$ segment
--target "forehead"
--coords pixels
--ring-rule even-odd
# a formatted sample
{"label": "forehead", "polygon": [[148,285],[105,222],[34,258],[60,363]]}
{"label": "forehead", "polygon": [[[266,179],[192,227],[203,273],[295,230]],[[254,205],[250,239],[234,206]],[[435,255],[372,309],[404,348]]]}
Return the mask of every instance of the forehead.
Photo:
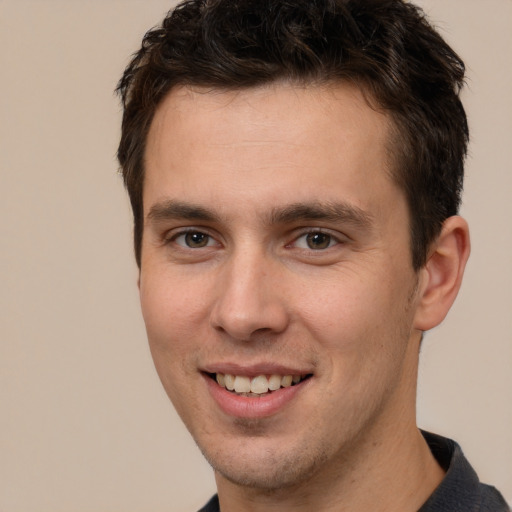
{"label": "forehead", "polygon": [[[330,83],[322,85],[298,85],[287,82],[275,82],[264,86],[233,90],[185,86],[177,86],[170,91],[158,107],[152,121],[147,141],[149,146],[169,128],[173,128],[175,134],[195,140],[207,134],[211,143],[233,142],[234,131],[244,138],[253,134],[260,136],[267,135],[272,141],[287,140],[297,142],[301,136],[309,137],[308,128],[314,124],[320,129],[325,143],[336,142],[340,132],[332,133],[332,121],[348,132],[364,130],[368,137],[375,140],[386,138],[392,123],[384,113],[370,105],[369,96],[354,85],[343,83]],[[282,130],[275,132],[276,126]]]}
{"label": "forehead", "polygon": [[235,91],[209,90],[199,88],[183,87],[174,88],[158,108],[149,131],[146,150],[146,176],[144,190],[145,213],[152,203],[167,193],[178,198],[192,191],[222,206],[227,199],[222,192],[227,188],[232,197],[247,199],[241,206],[264,197],[266,202],[280,202],[285,195],[295,194],[294,202],[318,200],[336,201],[341,190],[345,199],[359,204],[372,199],[382,185],[391,186],[388,144],[391,124],[387,116],[371,108],[360,90],[350,85],[334,85],[301,87],[286,83]]}

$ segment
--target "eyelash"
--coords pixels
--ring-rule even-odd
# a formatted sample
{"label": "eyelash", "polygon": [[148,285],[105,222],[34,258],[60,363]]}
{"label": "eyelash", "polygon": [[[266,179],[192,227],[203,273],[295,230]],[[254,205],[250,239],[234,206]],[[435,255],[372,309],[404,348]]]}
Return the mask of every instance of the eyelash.
{"label": "eyelash", "polygon": [[[198,249],[202,248],[211,247],[210,242],[216,240],[211,235],[204,231],[199,229],[192,228],[190,229],[182,230],[170,236],[165,238],[164,242],[166,245],[173,243],[177,244],[180,248],[185,249]],[[192,247],[184,243],[182,244],[177,242],[178,239],[182,237],[187,237],[187,235],[199,235],[203,236],[208,239],[206,245],[198,247]]]}
{"label": "eyelash", "polygon": [[[343,242],[338,237],[321,229],[310,229],[298,235],[289,243],[284,246],[287,248],[296,248],[305,251],[322,252]],[[218,244],[213,236],[203,230],[194,228],[189,228],[191,229],[182,230],[170,236],[165,238],[164,243],[166,244],[174,243],[184,250],[191,249],[193,250],[207,248],[213,246],[212,241]],[[184,239],[189,235],[200,235],[206,238],[206,244],[195,247],[191,247]],[[327,246],[323,247],[317,248],[310,247],[306,237],[313,237],[314,236],[326,237]],[[298,242],[304,238],[306,247],[302,247],[298,246]],[[180,237],[184,237],[183,243],[176,242]]]}
{"label": "eyelash", "polygon": [[[301,234],[292,241],[289,245],[293,245],[298,248],[304,250],[317,252],[321,252],[325,251],[330,248],[341,243],[339,238],[328,232],[326,232],[321,229],[311,229],[306,232]],[[311,236],[319,236],[328,238],[327,247],[316,248],[310,247],[308,243],[307,238]],[[297,242],[301,239],[305,239],[305,243],[309,247],[298,247]]]}

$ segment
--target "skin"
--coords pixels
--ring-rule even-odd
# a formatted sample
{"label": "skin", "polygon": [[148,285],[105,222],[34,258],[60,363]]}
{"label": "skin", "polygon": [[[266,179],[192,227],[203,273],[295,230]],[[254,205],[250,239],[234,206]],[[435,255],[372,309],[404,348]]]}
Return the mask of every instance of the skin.
{"label": "skin", "polygon": [[[222,510],[390,510],[416,511],[444,476],[415,426],[415,401],[420,332],[440,323],[455,298],[469,250],[467,226],[458,216],[448,220],[423,269],[415,273],[411,261],[408,210],[404,194],[390,178],[389,119],[369,107],[357,89],[344,85],[302,88],[284,83],[241,91],[208,91],[183,87],[174,89],[158,108],[147,139],[144,202],[145,222],[139,285],[142,309],[155,366],[169,396],[188,429],[215,470]],[[268,416],[235,417],[223,411],[208,389],[212,384],[204,373],[231,367],[239,374],[274,364],[310,375],[288,402]]]}

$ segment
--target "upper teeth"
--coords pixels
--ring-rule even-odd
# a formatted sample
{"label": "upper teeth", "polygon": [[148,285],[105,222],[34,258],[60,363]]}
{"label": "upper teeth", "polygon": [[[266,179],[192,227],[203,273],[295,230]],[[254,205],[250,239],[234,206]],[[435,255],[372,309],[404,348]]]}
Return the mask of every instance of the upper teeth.
{"label": "upper teeth", "polygon": [[264,394],[268,392],[277,390],[281,387],[289,387],[294,383],[298,383],[303,378],[299,375],[285,375],[283,376],[274,374],[269,376],[261,375],[251,378],[244,376],[237,376],[229,374],[216,373],[216,380],[220,386],[237,393],[247,393]]}

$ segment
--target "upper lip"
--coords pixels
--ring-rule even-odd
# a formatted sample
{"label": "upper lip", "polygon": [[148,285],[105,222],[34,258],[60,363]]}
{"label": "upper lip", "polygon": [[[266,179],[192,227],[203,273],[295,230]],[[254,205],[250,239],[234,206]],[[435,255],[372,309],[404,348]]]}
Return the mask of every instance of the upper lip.
{"label": "upper lip", "polygon": [[215,363],[206,365],[202,369],[203,372],[213,374],[217,373],[251,377],[255,377],[261,375],[307,375],[313,373],[310,369],[303,367],[283,365],[274,363],[263,363],[248,365],[243,365],[235,363],[226,362],[222,363]]}

